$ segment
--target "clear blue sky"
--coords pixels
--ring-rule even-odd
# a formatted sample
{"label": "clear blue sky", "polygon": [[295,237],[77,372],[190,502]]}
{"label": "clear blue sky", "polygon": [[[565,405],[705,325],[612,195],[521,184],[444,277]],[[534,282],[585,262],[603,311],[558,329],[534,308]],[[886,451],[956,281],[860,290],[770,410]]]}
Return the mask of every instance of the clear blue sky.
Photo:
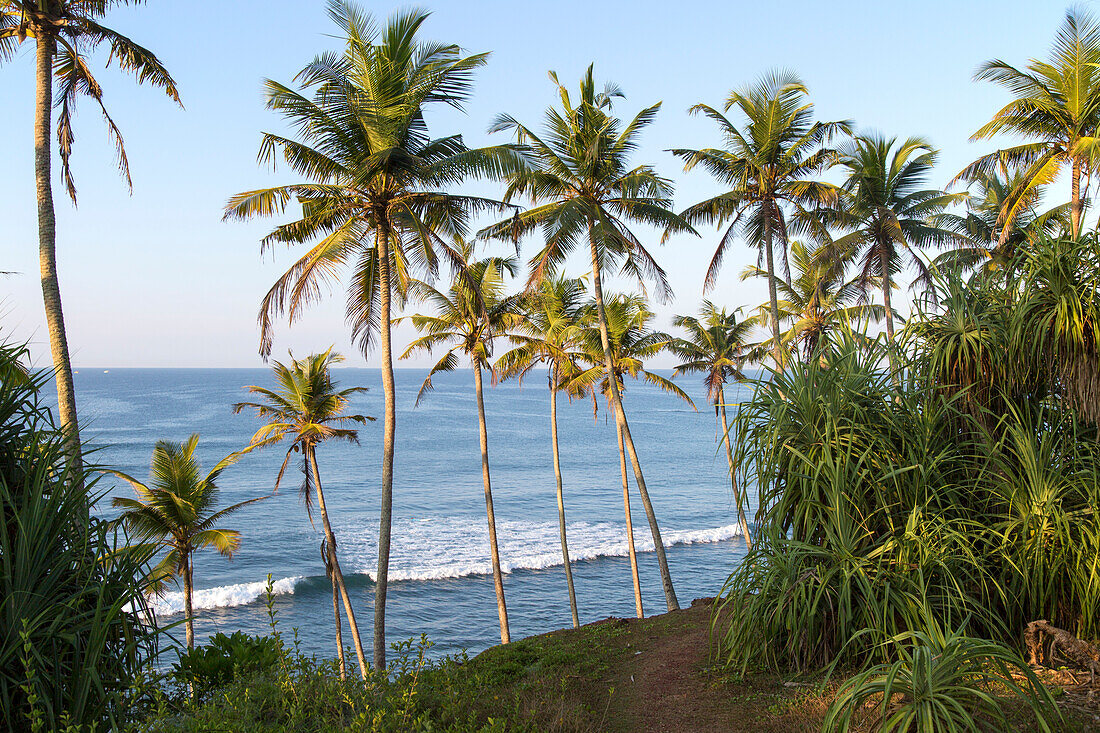
{"label": "clear blue sky", "polygon": [[[146,6],[113,11],[107,23],[157,52],[178,82],[187,110],[179,110],[155,89],[139,87],[113,70],[98,71],[110,110],[124,133],[135,185],[132,197],[119,177],[98,112],[90,103],[82,105],[73,160],[81,202],[75,210],[55,184],[61,284],[73,363],[80,366],[258,366],[256,316],[259,299],[294,256],[289,252],[261,261],[257,242],[275,221],[222,224],[221,209],[230,193],[293,179],[288,171],[261,171],[254,160],[261,130],[281,130],[279,119],[262,108],[261,78],[287,81],[318,52],[338,46],[320,0],[154,0]],[[571,85],[593,60],[599,80],[618,81],[628,96],[617,108],[624,116],[661,99],[665,104],[637,157],[675,180],[678,209],[719,191],[704,172],[685,174],[666,148],[708,146],[718,142],[710,123],[685,113],[695,102],[722,103],[729,91],[778,66],[794,69],[807,82],[820,119],[853,119],[860,127],[902,137],[923,134],[942,150],[937,187],[990,146],[969,144],[968,136],[1008,99],[1002,89],[970,81],[976,65],[996,56],[1018,64],[1045,54],[1066,7],[1055,0],[930,0],[922,3],[789,0],[761,3],[682,0],[675,2],[440,0],[422,6],[433,11],[424,37],[457,43],[472,52],[492,51],[466,114],[440,113],[431,116],[434,135],[462,133],[471,146],[505,140],[484,132],[493,115],[506,111],[534,125],[555,96],[545,73],[552,68]],[[31,341],[40,365],[49,360],[39,287],[32,156],[33,46],[27,43],[16,59],[0,68],[0,139],[7,141],[0,178],[3,223],[0,246],[0,275],[0,327],[5,337]],[[670,275],[677,299],[658,309],[658,327],[668,328],[671,313],[695,312],[716,234],[707,230],[702,239],[681,238],[654,250]],[[305,353],[334,344],[362,366],[346,335],[341,291],[291,329],[279,326],[275,353]],[[727,260],[713,300],[731,306],[759,304],[766,296],[762,285],[741,283],[738,272],[755,258],[754,250],[742,246]],[[364,6],[385,17],[400,5],[372,2]],[[580,260],[570,268],[578,276],[587,269]],[[476,184],[471,189],[490,194],[494,188]]]}

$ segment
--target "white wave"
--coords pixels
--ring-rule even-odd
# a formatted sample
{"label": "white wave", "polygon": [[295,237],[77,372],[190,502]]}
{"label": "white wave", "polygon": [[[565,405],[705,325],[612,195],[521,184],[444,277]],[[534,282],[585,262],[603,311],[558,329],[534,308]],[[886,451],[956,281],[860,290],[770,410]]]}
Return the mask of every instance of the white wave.
{"label": "white wave", "polygon": [[[195,590],[193,596],[193,610],[240,606],[251,603],[263,597],[267,580],[222,586],[206,589]],[[161,596],[150,598],[151,605],[158,616],[168,616],[182,613],[184,609],[184,597],[182,591],[170,591]],[[275,595],[293,594],[296,586],[305,576],[294,576],[273,581],[273,591]]]}
{"label": "white wave", "polygon": [[[492,570],[489,555],[487,526],[485,520],[472,517],[440,517],[401,522],[394,527],[389,580],[431,580],[490,574]],[[496,524],[502,571],[545,569],[563,564],[557,522],[501,521]],[[623,557],[629,555],[625,525],[612,522],[574,522],[567,526],[571,563],[604,557]],[[373,528],[345,528],[337,528],[342,551],[349,566],[375,579],[374,566],[376,551]],[[663,538],[666,546],[721,542],[741,535],[740,525],[732,524],[720,527],[665,532]],[[655,548],[646,524],[634,523],[635,547],[637,552],[652,552]]]}

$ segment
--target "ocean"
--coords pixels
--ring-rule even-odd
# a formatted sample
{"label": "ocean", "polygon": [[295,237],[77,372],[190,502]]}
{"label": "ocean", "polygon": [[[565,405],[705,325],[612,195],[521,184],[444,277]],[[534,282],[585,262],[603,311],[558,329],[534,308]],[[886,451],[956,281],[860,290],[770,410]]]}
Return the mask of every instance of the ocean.
{"label": "ocean", "polygon": [[[398,410],[391,579],[387,612],[387,642],[428,636],[434,656],[466,651],[472,655],[500,641],[489,555],[472,373],[466,370],[434,377],[435,390],[414,404],[426,370],[400,369],[396,373]],[[321,526],[312,526],[297,492],[302,477],[293,458],[279,492],[271,491],[286,449],[277,446],[247,456],[224,472],[220,481],[222,506],[262,495],[269,497],[224,520],[222,527],[241,531],[243,545],[230,561],[208,549],[195,555],[195,629],[199,642],[217,631],[263,633],[269,630],[263,590],[268,573],[273,578],[280,631],[288,638],[296,628],[303,652],[332,657],[333,621],[330,588],[320,554]],[[628,383],[623,399],[665,542],[672,579],[682,607],[696,598],[714,596],[744,555],[718,424],[698,377],[684,376],[675,380],[694,399],[698,409],[641,381]],[[545,373],[533,373],[522,383],[506,382],[487,389],[485,397],[494,501],[512,639],[571,625],[559,540]],[[204,473],[226,455],[245,446],[260,422],[251,414],[233,415],[232,403],[249,399],[245,385],[272,386],[269,369],[81,369],[75,379],[83,437],[96,447],[92,460],[146,480],[151,451],[156,440],[182,441],[195,431],[201,435],[198,451]],[[591,399],[571,403],[559,395],[559,436],[570,549],[581,623],[634,614],[615,429],[603,403],[594,416]],[[379,502],[383,401],[380,370],[347,368],[333,371],[339,385],[369,387],[352,401],[351,412],[379,417],[359,430],[360,444],[330,443],[318,447],[319,468],[345,574],[369,657]],[[631,476],[633,521],[646,615],[666,611],[650,531]],[[182,593],[171,591],[153,602],[162,624],[181,619]],[[109,496],[133,494],[129,485],[107,475],[96,486]],[[746,398],[748,387],[732,385],[726,389],[730,403]],[[114,516],[106,499],[98,505],[101,515]]]}

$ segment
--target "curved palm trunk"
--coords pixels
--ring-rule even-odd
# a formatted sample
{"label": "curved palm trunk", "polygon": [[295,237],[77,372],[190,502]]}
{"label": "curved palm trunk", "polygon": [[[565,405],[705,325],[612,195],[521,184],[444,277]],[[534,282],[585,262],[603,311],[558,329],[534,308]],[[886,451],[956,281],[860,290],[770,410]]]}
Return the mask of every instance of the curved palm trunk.
{"label": "curved palm trunk", "polygon": [[724,434],[724,443],[726,450],[731,479],[731,483],[734,500],[737,505],[738,517],[745,540],[749,549],[753,546],[744,509],[741,492],[737,480],[732,451],[732,445],[730,435],[730,428],[727,417],[726,404],[724,397],[724,388],[720,387],[718,393],[718,399]]}
{"label": "curved palm trunk", "polygon": [[773,247],[773,224],[770,210],[765,212],[764,219],[764,237],[766,264],[768,275],[769,299],[771,312],[773,343],[773,357],[777,369],[782,369],[784,364],[781,341],[780,324]]}
{"label": "curved palm trunk", "polygon": [[58,278],[56,256],[56,222],[51,179],[52,67],[56,41],[47,33],[42,33],[36,44],[36,96],[34,130],[34,155],[39,234],[40,277],[57,393],[60,426],[65,432],[75,471],[71,474],[82,482],[80,467],[82,462],[72,369],[67,341]]}
{"label": "curved palm trunk", "polygon": [[332,602],[334,615],[335,637],[338,653],[337,658],[341,680],[346,679],[346,657],[342,639],[342,628],[339,605],[339,588],[332,570],[333,562],[333,554],[325,540],[325,559],[327,572],[332,588]]}
{"label": "curved palm trunk", "polygon": [[882,273],[884,302],[887,337],[887,353],[892,375],[892,379],[895,385],[899,384],[899,377],[895,370],[895,357],[894,353],[895,335],[894,322],[891,297],[892,283],[889,273],[889,265],[885,252],[880,253],[880,268]]}
{"label": "curved palm trunk", "polygon": [[315,447],[311,445],[305,446],[306,456],[313,476],[315,491],[332,568],[332,572],[341,594],[351,633],[362,677],[366,679],[368,675],[368,669],[353,609],[343,576],[338,562],[335,537],[331,527],[325,503],[315,452]]}
{"label": "curved palm trunk", "polygon": [[1075,239],[1079,236],[1084,203],[1081,196],[1081,188],[1080,184],[1082,175],[1082,163],[1080,158],[1074,157],[1072,161],[1071,184],[1071,224],[1072,234]]}
{"label": "curved palm trunk", "polygon": [[550,406],[552,450],[556,485],[556,495],[558,508],[560,540],[567,585],[573,628],[579,628],[579,617],[568,549],[565,511],[563,497],[563,485],[560,465],[557,416],[557,388],[556,381],[552,375],[550,381],[550,391],[551,395]]}
{"label": "curved palm trunk", "polygon": [[479,423],[479,435],[482,463],[482,468],[492,566],[502,643],[509,643],[510,637],[503,583],[500,563],[495,525],[495,516],[492,497],[489,465],[486,422],[483,399],[483,386],[480,362],[474,361],[475,388]]}
{"label": "curved palm trunk", "polygon": [[188,649],[194,649],[193,603],[193,576],[192,555],[189,549],[184,548],[179,551],[184,563],[183,581],[184,585],[184,595],[185,629],[186,641]]}
{"label": "curved palm trunk", "polygon": [[637,618],[644,618],[644,613],[640,588],[640,580],[632,524],[632,516],[629,495],[629,488],[624,444],[622,432],[617,423],[617,439],[619,451],[621,479],[628,548],[634,591]]}
{"label": "curved palm trunk", "polygon": [[375,589],[373,643],[373,662],[376,670],[384,670],[386,665],[385,617],[392,520],[392,495],[394,452],[396,424],[396,403],[391,338],[391,281],[388,234],[381,226],[376,235],[376,243],[379,268],[379,282],[380,336],[382,356],[382,378],[385,407],[383,443],[381,502],[378,541],[378,559]]}
{"label": "curved palm trunk", "polygon": [[665,550],[655,515],[625,413],[622,409],[621,396],[614,376],[614,369],[604,303],[598,254],[595,242],[590,233],[590,243],[594,289],[601,339],[605,362],[604,366],[610,385],[613,412],[618,426],[622,433],[626,448],[629,454],[636,482],[646,513],[653,539],[668,610],[678,610],[679,608],[668,567]]}

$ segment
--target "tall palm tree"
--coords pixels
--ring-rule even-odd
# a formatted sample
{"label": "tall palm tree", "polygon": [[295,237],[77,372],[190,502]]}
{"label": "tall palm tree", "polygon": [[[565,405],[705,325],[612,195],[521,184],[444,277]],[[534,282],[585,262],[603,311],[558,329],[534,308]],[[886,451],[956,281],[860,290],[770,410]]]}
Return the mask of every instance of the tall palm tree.
{"label": "tall palm tree", "polygon": [[[782,298],[778,302],[780,320],[791,325],[781,334],[784,354],[797,353],[800,347],[805,358],[811,356],[826,333],[840,324],[882,320],[885,310],[883,306],[870,303],[860,297],[863,284],[860,278],[845,281],[845,270],[851,259],[851,254],[838,256],[829,250],[828,245],[818,248],[795,239],[790,246],[790,263],[793,276],[791,283],[770,275],[759,267],[749,266],[742,273],[742,280],[752,277],[775,278],[773,285]],[[761,319],[770,320],[770,305],[766,304],[760,307]],[[873,277],[867,283],[872,286],[879,281]]]}
{"label": "tall palm tree", "polygon": [[980,173],[991,174],[1004,165],[1021,168],[1020,188],[1024,191],[1052,183],[1067,165],[1071,172],[1071,196],[1070,215],[1073,236],[1079,236],[1087,191],[1081,184],[1091,173],[1100,146],[1096,131],[1100,123],[1100,27],[1093,16],[1079,8],[1070,8],[1057,32],[1049,60],[1031,59],[1022,70],[996,58],[983,63],[975,74],[975,80],[990,81],[1008,90],[1015,97],[972,135],[971,140],[984,140],[1001,133],[1024,138],[1027,142],[987,154],[967,166],[954,180],[973,179]]}
{"label": "tall palm tree", "polygon": [[131,484],[139,498],[114,497],[112,506],[125,510],[115,521],[135,532],[135,539],[168,550],[151,572],[152,588],[159,590],[170,577],[182,578],[183,587],[187,647],[194,648],[193,605],[194,552],[210,546],[229,559],[241,545],[240,531],[217,527],[225,517],[265,497],[251,499],[217,510],[220,491],[217,483],[224,469],[238,460],[240,454],[233,454],[220,461],[204,478],[195,455],[199,434],[193,434],[183,443],[158,441],[153,449],[148,485],[120,471],[108,471]]}
{"label": "tall palm tree", "polygon": [[[746,121],[740,129],[725,114],[706,104],[691,107],[692,114],[701,113],[717,123],[725,148],[674,149],[670,152],[684,160],[686,172],[700,165],[729,190],[686,209],[681,216],[690,223],[713,225],[724,230],[706,273],[704,289],[714,286],[726,252],[741,231],[760,252],[767,272],[776,276],[775,249],[777,243],[785,262],[790,233],[817,233],[820,227],[812,211],[835,203],[839,193],[834,185],[815,178],[835,162],[836,152],[825,146],[839,133],[850,133],[851,122],[818,122],[813,119],[813,104],[807,101],[808,89],[796,75],[783,71],[772,71],[752,85],[730,93],[723,112],[736,108]],[[769,293],[772,312],[773,356],[778,367],[782,365],[781,357],[777,295],[771,279]]]}
{"label": "tall palm tree", "polygon": [[375,668],[385,668],[385,614],[390,548],[396,416],[391,329],[392,304],[402,299],[414,269],[426,280],[434,277],[440,258],[453,264],[460,256],[445,239],[465,232],[471,213],[499,209],[499,203],[446,191],[469,174],[500,173],[510,153],[503,148],[469,150],[459,136],[430,138],[423,110],[441,104],[461,109],[470,94],[474,70],[486,63],[487,54],[463,56],[458,46],[419,40],[418,33],[429,14],[415,9],[393,15],[379,31],[371,17],[347,1],[329,0],[329,12],[345,43],[343,52],[322,54],[299,73],[300,91],[271,80],[266,81],[267,107],[281,113],[298,133],[295,140],[270,133],[263,135],[259,161],[273,164],[278,154],[305,182],[241,193],[228,200],[226,219],[281,215],[292,202],[300,202],[302,218],[279,226],[262,240],[262,249],[316,242],[275,283],[263,299],[260,312],[261,354],[271,353],[273,319],[285,314],[291,324],[348,270],[346,319],[365,353],[380,342],[385,407],[373,646]]}
{"label": "tall palm tree", "polygon": [[55,208],[53,199],[51,143],[54,107],[58,108],[57,137],[63,176],[69,196],[76,203],[76,189],[70,166],[70,157],[75,136],[72,123],[78,98],[89,97],[98,105],[118,155],[119,168],[128,185],[132,185],[122,135],[104,105],[102,88],[93,75],[86,54],[105,44],[109,47],[108,65],[112,59],[139,83],[148,83],[161,88],[175,103],[180,101],[174,80],[153,53],[101,23],[104,16],[117,5],[136,4],[142,0],[0,0],[0,62],[9,60],[28,37],[34,39],[36,96],[34,125],[35,171],[39,232],[39,254],[41,282],[58,398],[59,423],[69,434],[69,446],[75,460],[80,461],[80,445],[73,375],[65,328],[57,269]]}
{"label": "tall palm tree", "polygon": [[937,217],[937,223],[967,238],[957,248],[944,252],[933,261],[936,266],[954,269],[970,269],[979,267],[986,272],[1010,272],[1016,269],[1016,259],[1024,250],[1033,248],[1038,241],[1071,229],[1069,202],[1043,210],[1041,206],[1047,186],[1029,185],[1023,170],[1002,166],[992,172],[976,172],[971,183],[978,189],[967,198],[968,209],[964,215],[946,212]]}
{"label": "tall palm tree", "polygon": [[[622,394],[626,375],[634,379],[642,379],[694,405],[689,396],[670,380],[644,368],[644,362],[664,351],[672,338],[667,334],[654,331],[649,327],[655,315],[648,307],[644,296],[612,294],[605,304],[608,341],[610,347],[612,368],[608,371],[603,364],[602,330],[597,326],[589,326],[581,335],[581,344],[586,360],[592,366],[573,377],[569,386],[572,391],[584,391],[592,395],[594,413],[598,408],[597,394],[601,394],[612,410],[615,393]],[[629,556],[635,593],[636,613],[639,618],[644,617],[633,532],[624,441],[625,433],[617,421],[616,428]]]}
{"label": "tall palm tree", "polygon": [[698,317],[676,315],[674,325],[687,331],[687,338],[674,338],[669,342],[668,349],[682,360],[674,373],[674,377],[681,373],[702,373],[709,401],[715,406],[716,416],[720,416],[724,443],[730,472],[732,490],[743,535],[750,550],[752,542],[745,513],[745,497],[741,492],[735,469],[729,423],[727,417],[724,386],[731,379],[740,382],[746,379],[742,369],[757,347],[748,340],[757,324],[754,318],[737,320],[737,311],[730,313],[718,308],[710,300],[704,300]]}
{"label": "tall palm tree", "polygon": [[458,273],[447,293],[421,282],[412,284],[412,296],[430,303],[437,309],[434,315],[412,315],[411,322],[423,335],[413,341],[402,355],[404,359],[419,351],[430,352],[438,346],[449,346],[443,357],[434,365],[422,386],[417,401],[432,388],[432,378],[436,373],[452,371],[458,367],[458,352],[469,357],[473,371],[477,408],[484,492],[488,525],[491,558],[502,644],[511,641],[497,540],[491,483],[486,420],[484,407],[482,369],[489,369],[494,374],[490,361],[495,341],[520,322],[520,299],[516,296],[504,296],[504,273],[515,274],[519,264],[512,258],[489,258],[471,262],[473,251],[471,244],[463,243],[459,247],[464,275]]}
{"label": "tall palm tree", "polygon": [[560,539],[573,627],[579,628],[579,617],[568,549],[562,475],[560,465],[557,416],[557,394],[563,387],[571,398],[577,395],[569,390],[569,381],[581,370],[578,340],[586,325],[583,306],[586,288],[582,279],[560,278],[542,281],[536,290],[525,298],[523,318],[508,336],[517,345],[498,359],[495,368],[502,379],[516,377],[521,380],[531,369],[540,364],[546,364],[550,399],[551,443],[555,477]]}
{"label": "tall palm tree", "polygon": [[[553,275],[572,251],[586,244],[590,255],[596,308],[607,374],[614,372],[602,284],[605,270],[619,263],[624,274],[655,281],[658,297],[667,298],[672,294],[664,272],[629,226],[638,222],[673,232],[695,232],[682,218],[671,211],[672,184],[647,165],[629,167],[629,156],[636,150],[641,132],[653,121],[661,103],[641,110],[626,126],[612,112],[613,101],[624,96],[615,84],[597,93],[591,65],[581,80],[576,103],[552,71],[550,77],[560,95],[561,109],[550,107],[546,113],[546,133],[541,136],[509,115],[499,115],[489,131],[513,131],[524,150],[528,166],[511,170],[505,200],[526,196],[535,206],[483,231],[484,236],[516,239],[541,227],[546,244],[532,260],[529,286]],[[615,380],[610,380],[613,414],[623,435],[655,543],[668,610],[679,608],[668,567],[664,547],[636,449]]]}
{"label": "tall palm tree", "polygon": [[837,258],[857,258],[860,270],[858,286],[866,295],[875,287],[881,288],[888,343],[894,345],[894,311],[891,296],[896,277],[906,265],[911,265],[918,271],[917,283],[928,284],[930,275],[924,262],[917,254],[918,248],[932,245],[941,247],[965,240],[963,236],[938,224],[936,219],[947,207],[964,198],[966,194],[949,194],[937,189],[924,188],[936,161],[937,153],[927,141],[917,136],[901,141],[875,134],[856,136],[842,148],[838,164],[845,169],[844,198],[831,220],[849,231],[829,245]]}
{"label": "tall palm tree", "polygon": [[[365,424],[374,417],[345,413],[352,395],[367,390],[361,387],[339,389],[330,372],[331,366],[344,360],[331,350],[299,359],[292,358],[289,366],[275,360],[273,368],[276,386],[273,390],[252,385],[245,388],[260,399],[256,402],[242,402],[234,405],[234,413],[250,408],[266,423],[253,435],[247,450],[256,450],[289,441],[289,447],[274,484],[277,491],[293,452],[301,452],[303,478],[301,493],[312,523],[312,501],[316,501],[323,527],[326,570],[342,599],[362,676],[367,677],[368,669],[351,601],[338,560],[336,539],[332,528],[319,472],[316,450],[319,444],[328,440],[340,440],[358,443],[358,432],[348,424]],[[342,642],[337,651],[343,657]],[[341,629],[337,617],[337,634]]]}

